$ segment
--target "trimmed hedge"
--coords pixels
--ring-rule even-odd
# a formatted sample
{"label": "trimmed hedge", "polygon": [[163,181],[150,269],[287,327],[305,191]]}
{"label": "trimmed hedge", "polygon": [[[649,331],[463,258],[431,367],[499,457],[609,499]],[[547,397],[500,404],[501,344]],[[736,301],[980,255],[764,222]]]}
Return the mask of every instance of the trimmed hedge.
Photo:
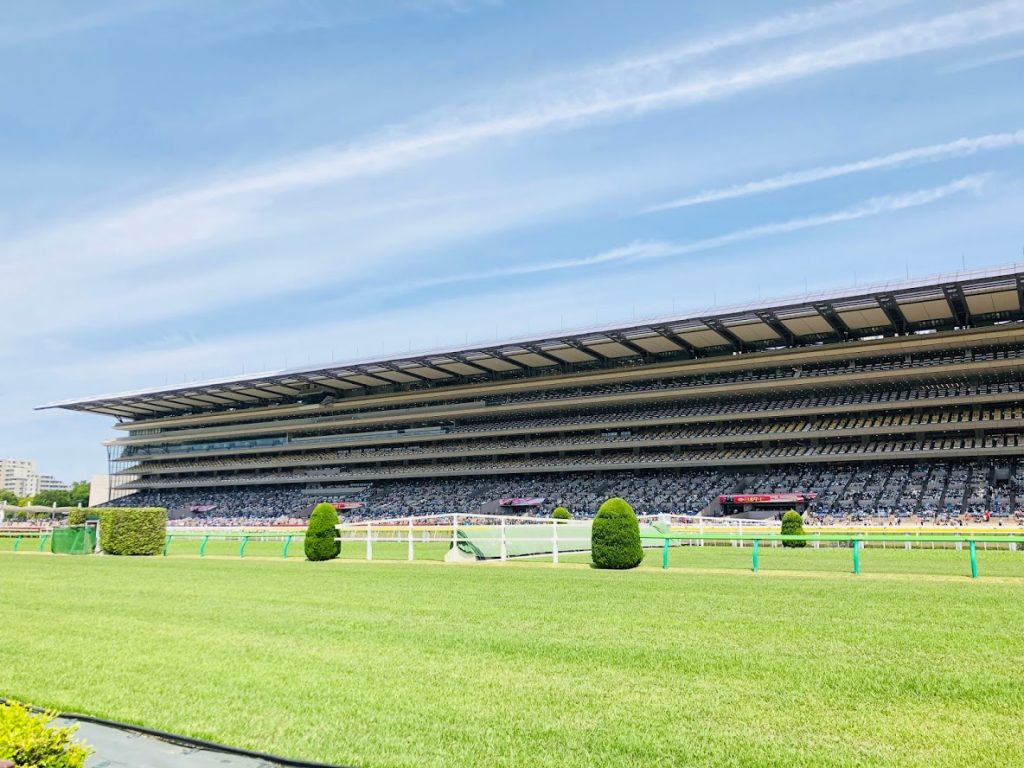
{"label": "trimmed hedge", "polygon": [[638,567],[644,555],[641,543],[638,520],[631,506],[622,498],[611,498],[604,502],[599,509],[592,526],[592,561],[597,568],[622,570]]}
{"label": "trimmed hedge", "polygon": [[66,524],[69,526],[73,526],[84,525],[87,520],[87,510],[84,508],[76,508],[69,511]]}
{"label": "trimmed hedge", "polygon": [[0,760],[13,762],[15,766],[24,766],[28,768],[82,768],[92,749],[83,743],[73,741],[72,737],[79,726],[56,728],[47,727],[56,717],[55,713],[47,712],[36,715],[27,707],[16,702],[0,703]]}
{"label": "trimmed hedge", "polygon": [[339,515],[333,504],[327,503],[320,503],[314,509],[311,514],[304,542],[304,551],[308,561],[324,561],[333,559],[339,556],[341,548],[341,542],[335,540],[338,534],[336,527],[339,523]]}
{"label": "trimmed hedge", "polygon": [[165,542],[167,513],[165,508],[104,508],[91,511],[99,513],[100,529],[100,545],[103,551],[112,555],[156,555],[161,553]]}
{"label": "trimmed hedge", "polygon": [[[781,533],[785,535],[803,535],[805,532],[802,524],[803,520],[802,516],[794,510],[789,510],[783,515],[781,529]],[[806,546],[807,542],[801,540],[799,541],[784,541],[782,546],[793,548],[801,548]]]}
{"label": "trimmed hedge", "polygon": [[560,506],[555,508],[552,512],[551,517],[554,519],[558,519],[567,520],[572,519],[571,514],[568,509],[562,506]]}

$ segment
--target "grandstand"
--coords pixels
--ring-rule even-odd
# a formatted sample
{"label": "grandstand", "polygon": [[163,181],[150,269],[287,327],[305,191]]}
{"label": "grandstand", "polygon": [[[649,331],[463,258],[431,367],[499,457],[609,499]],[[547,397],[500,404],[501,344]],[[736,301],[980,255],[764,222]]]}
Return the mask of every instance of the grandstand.
{"label": "grandstand", "polygon": [[540,513],[560,503],[583,517],[609,495],[625,495],[642,513],[707,514],[757,510],[759,498],[799,493],[817,516],[1009,517],[1024,506],[1024,309],[1024,272],[1018,266],[840,291],[489,344],[376,358],[42,405],[113,416],[120,436],[106,442],[113,486],[135,491],[115,504],[158,504],[188,515],[288,516],[324,499],[348,502],[357,518],[494,510],[508,497],[541,498]]}

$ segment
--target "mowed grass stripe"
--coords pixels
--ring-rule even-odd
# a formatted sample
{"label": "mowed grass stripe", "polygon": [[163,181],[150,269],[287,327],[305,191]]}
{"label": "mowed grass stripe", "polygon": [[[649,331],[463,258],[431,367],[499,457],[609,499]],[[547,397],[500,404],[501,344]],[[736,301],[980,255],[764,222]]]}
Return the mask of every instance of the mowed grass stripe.
{"label": "mowed grass stripe", "polygon": [[761,766],[1018,765],[1020,750],[1016,734],[1024,693],[1015,665],[1023,650],[1024,583],[1014,580],[855,578],[845,573],[771,576],[646,568],[624,574],[519,563],[486,567],[344,562],[317,564],[264,560],[25,557],[0,557],[0,601],[5,640],[0,646],[0,693],[63,709],[82,711],[287,755],[365,766],[501,765],[506,766]]}

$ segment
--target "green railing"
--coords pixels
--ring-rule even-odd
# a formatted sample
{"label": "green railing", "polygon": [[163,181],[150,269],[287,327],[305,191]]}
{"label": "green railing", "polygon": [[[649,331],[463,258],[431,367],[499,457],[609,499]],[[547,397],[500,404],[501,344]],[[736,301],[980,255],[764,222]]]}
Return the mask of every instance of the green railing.
{"label": "green railing", "polygon": [[859,574],[861,569],[860,554],[866,543],[901,543],[906,546],[921,543],[948,543],[968,545],[971,577],[978,578],[977,543],[996,543],[1016,546],[1024,543],[1024,535],[973,534],[965,536],[946,534],[804,534],[754,533],[741,534],[731,533],[702,533],[698,532],[654,533],[641,532],[641,538],[650,541],[662,541],[662,569],[668,569],[671,541],[708,541],[751,542],[752,571],[756,573],[759,569],[760,542],[817,542],[850,544],[852,551],[852,574]]}
{"label": "green railing", "polygon": [[288,551],[293,539],[304,539],[305,533],[277,534],[253,533],[251,534],[166,534],[162,555],[167,556],[172,542],[176,540],[181,541],[199,541],[199,557],[205,557],[207,546],[211,540],[216,542],[239,541],[238,553],[240,558],[244,558],[246,549],[250,540],[265,541],[282,541],[281,556],[285,560],[288,556]]}
{"label": "green railing", "polygon": [[37,545],[37,551],[43,552],[50,538],[50,533],[47,531],[2,531],[0,534],[0,539],[11,542],[9,551],[14,552],[25,551],[21,545],[34,541]]}

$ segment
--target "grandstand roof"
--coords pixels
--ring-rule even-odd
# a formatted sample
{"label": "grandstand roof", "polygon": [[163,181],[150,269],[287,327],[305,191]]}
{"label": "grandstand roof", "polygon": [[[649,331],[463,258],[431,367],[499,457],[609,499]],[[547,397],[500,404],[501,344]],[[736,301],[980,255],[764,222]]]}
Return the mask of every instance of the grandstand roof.
{"label": "grandstand roof", "polygon": [[452,346],[401,355],[370,357],[316,366],[273,371],[44,404],[37,409],[59,408],[91,412],[131,419],[278,402],[318,393],[359,394],[379,387],[556,367],[585,368],[611,361],[645,360],[673,356],[697,357],[885,335],[947,329],[1024,319],[1024,263],[992,268],[723,307],[518,338],[477,345]]}

